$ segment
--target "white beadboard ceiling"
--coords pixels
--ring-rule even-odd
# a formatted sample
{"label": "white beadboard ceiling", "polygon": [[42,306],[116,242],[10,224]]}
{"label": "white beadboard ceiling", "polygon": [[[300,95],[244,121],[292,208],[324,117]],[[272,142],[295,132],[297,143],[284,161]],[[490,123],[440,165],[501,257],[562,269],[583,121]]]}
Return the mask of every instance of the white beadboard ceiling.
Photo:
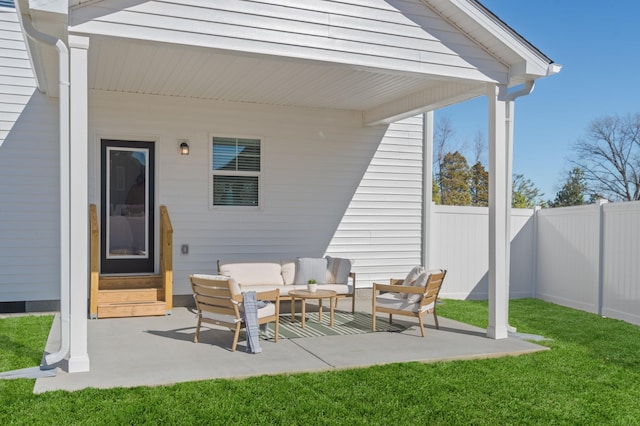
{"label": "white beadboard ceiling", "polygon": [[374,72],[370,70],[314,62],[253,55],[241,55],[195,47],[165,44],[153,44],[126,39],[108,38],[97,38],[92,40],[89,62],[89,87],[98,90],[268,104],[356,110],[365,110],[421,90],[429,89],[443,83],[425,76]]}

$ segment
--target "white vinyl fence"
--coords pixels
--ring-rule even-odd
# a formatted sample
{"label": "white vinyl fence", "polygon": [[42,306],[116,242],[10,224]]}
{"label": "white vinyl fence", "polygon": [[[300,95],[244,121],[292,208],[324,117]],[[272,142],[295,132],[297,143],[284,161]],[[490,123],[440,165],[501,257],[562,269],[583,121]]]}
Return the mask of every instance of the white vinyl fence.
{"label": "white vinyl fence", "polygon": [[536,296],[541,299],[637,324],[640,324],[640,202],[600,204],[587,206],[541,210],[537,212],[538,235],[538,256]]}
{"label": "white vinyl fence", "polygon": [[[489,233],[488,208],[473,207],[435,206],[432,227],[432,258],[429,262],[431,267],[447,269],[446,285],[442,287],[441,297],[459,299],[488,299],[488,255]],[[510,297],[534,297],[535,255],[534,221],[532,220],[533,210],[527,209],[512,209],[512,235],[510,289]]]}
{"label": "white vinyl fence", "polygon": [[[558,304],[634,323],[640,325],[640,202],[626,202],[540,210],[513,209],[512,214],[512,233],[510,298],[535,297]],[[482,208],[436,206],[432,227],[433,258],[430,265],[448,269],[449,273],[442,293],[443,297],[462,299],[486,299],[488,286],[488,209]]]}

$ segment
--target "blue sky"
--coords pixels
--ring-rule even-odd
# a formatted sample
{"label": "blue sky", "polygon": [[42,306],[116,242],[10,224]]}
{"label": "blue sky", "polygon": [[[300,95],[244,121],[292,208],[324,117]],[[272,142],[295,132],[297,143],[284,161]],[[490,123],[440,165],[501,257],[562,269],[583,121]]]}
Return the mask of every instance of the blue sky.
{"label": "blue sky", "polygon": [[[607,2],[587,0],[480,0],[480,2],[556,63],[564,66],[559,74],[538,80],[533,93],[515,101],[514,173],[525,174],[544,194],[544,199],[553,199],[571,166],[569,161],[572,156],[571,146],[585,134],[585,130],[591,121],[606,115],[618,114],[623,115],[640,112],[640,14],[640,0],[615,0]],[[435,112],[436,121],[444,114],[449,118],[455,131],[456,143],[461,144],[466,140],[470,150],[465,154],[470,162],[473,157],[472,148],[477,131],[482,131],[486,142],[487,130],[486,96]]]}

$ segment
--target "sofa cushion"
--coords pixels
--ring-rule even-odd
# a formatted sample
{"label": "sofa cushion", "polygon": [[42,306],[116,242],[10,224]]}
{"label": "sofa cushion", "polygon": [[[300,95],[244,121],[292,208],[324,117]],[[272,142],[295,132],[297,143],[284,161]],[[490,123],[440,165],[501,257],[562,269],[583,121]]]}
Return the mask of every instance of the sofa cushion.
{"label": "sofa cushion", "polygon": [[[241,288],[243,292],[250,291],[255,291],[256,293],[267,292],[275,290],[279,291],[280,296],[286,296],[289,290],[294,289],[290,286],[278,285],[266,285],[262,284],[260,285],[242,285]],[[259,300],[261,295],[258,295]]]}
{"label": "sofa cushion", "polygon": [[296,265],[296,260],[284,260],[280,263],[282,264],[282,271],[281,271],[283,279],[285,285],[290,285],[294,284],[295,279]]}
{"label": "sofa cushion", "polygon": [[226,275],[234,278],[240,286],[247,285],[283,285],[284,283],[281,272],[282,268],[280,261],[218,261],[220,275]]}
{"label": "sofa cushion", "polygon": [[342,284],[321,284],[323,285],[318,285],[318,290],[331,290],[336,291],[337,296],[338,295],[350,294],[354,291],[352,291],[353,287],[352,285]]}
{"label": "sofa cushion", "polygon": [[327,265],[326,284],[347,284],[350,271],[351,271],[351,261],[348,259],[340,258],[336,258],[329,256],[324,257],[327,261]]}
{"label": "sofa cushion", "polygon": [[323,258],[297,258],[296,265],[295,284],[307,284],[309,279],[313,279],[320,283],[326,279],[327,269],[327,260]]}

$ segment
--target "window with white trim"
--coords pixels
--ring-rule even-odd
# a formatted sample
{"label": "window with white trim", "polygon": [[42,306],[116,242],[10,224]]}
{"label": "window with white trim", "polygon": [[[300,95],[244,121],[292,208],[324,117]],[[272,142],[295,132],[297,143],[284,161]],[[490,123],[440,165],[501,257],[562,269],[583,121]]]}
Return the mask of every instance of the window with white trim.
{"label": "window with white trim", "polygon": [[225,206],[259,207],[260,203],[261,139],[222,137],[213,136],[212,141],[212,157],[210,181],[212,185],[212,207]]}

